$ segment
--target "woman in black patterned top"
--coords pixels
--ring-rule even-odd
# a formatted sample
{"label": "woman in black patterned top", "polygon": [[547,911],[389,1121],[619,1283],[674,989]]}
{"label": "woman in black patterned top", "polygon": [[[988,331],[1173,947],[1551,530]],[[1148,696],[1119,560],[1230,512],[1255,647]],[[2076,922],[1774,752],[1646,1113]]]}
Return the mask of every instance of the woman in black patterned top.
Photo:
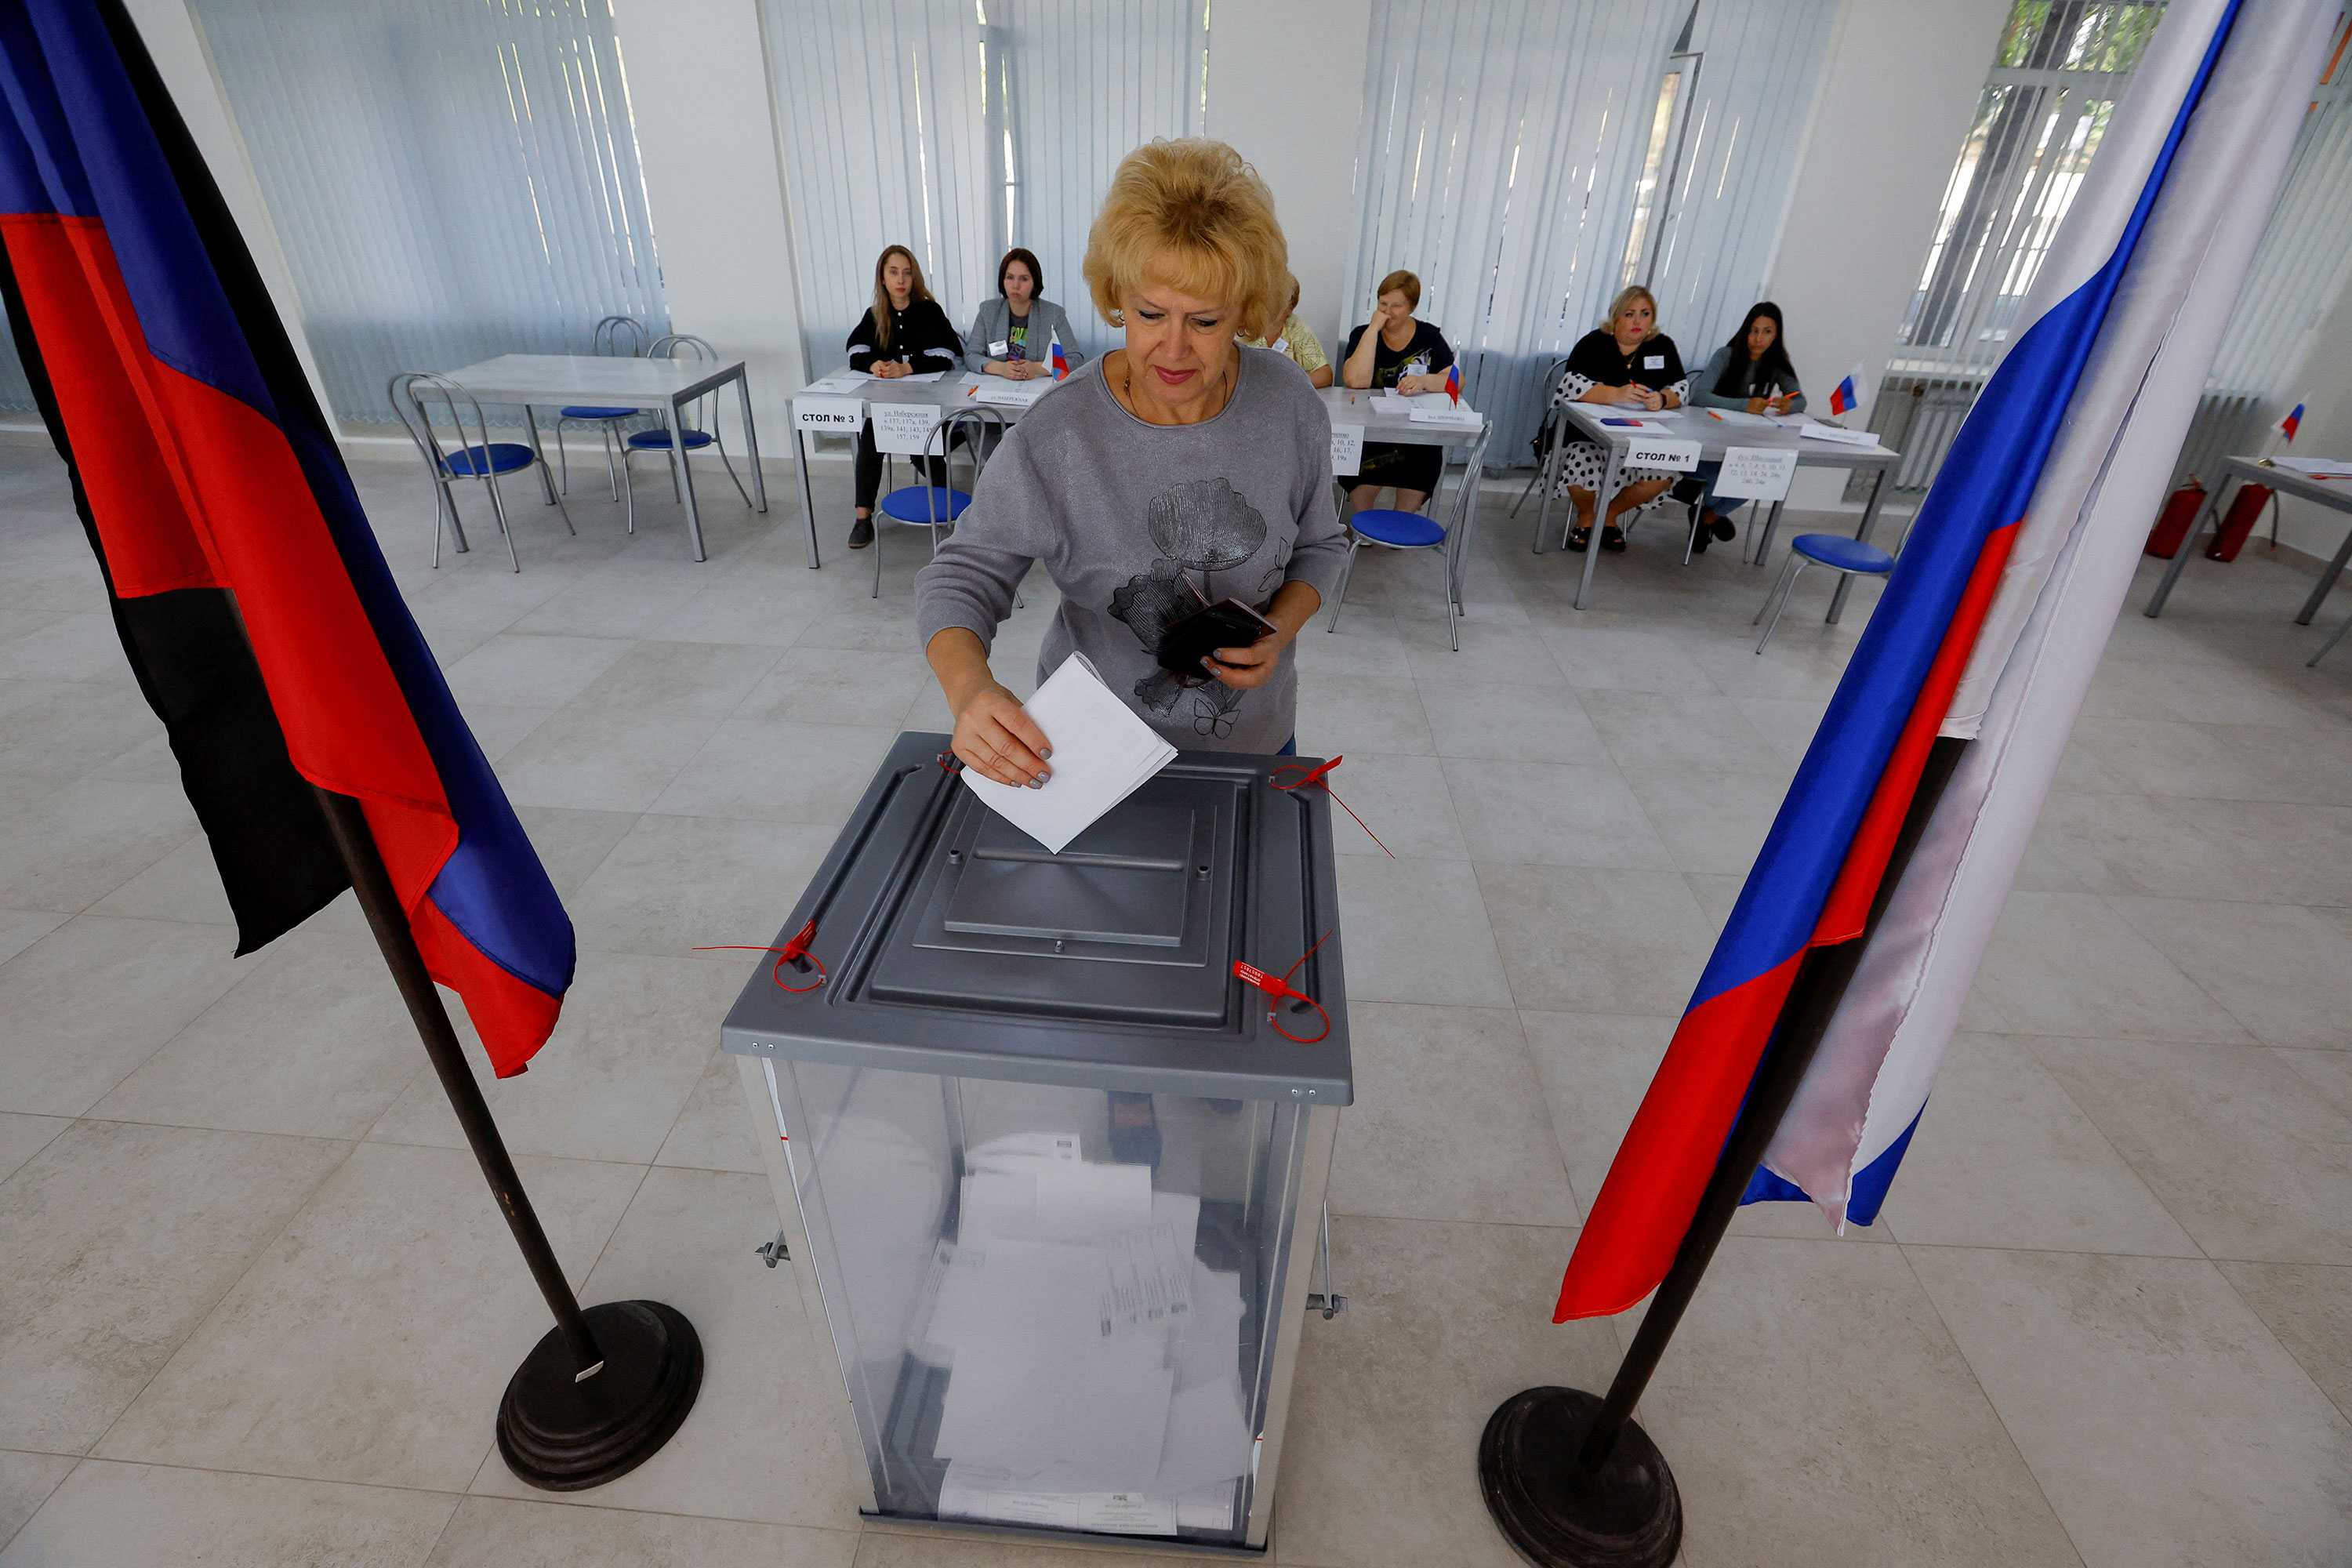
{"label": "woman in black patterned top", "polygon": [[[1577,342],[1553,401],[1624,405],[1629,415],[1681,407],[1689,392],[1689,380],[1672,339],[1655,330],[1656,303],[1649,290],[1637,285],[1622,289],[1612,305],[1606,324]],[[1575,441],[1563,446],[1558,490],[1574,505],[1580,523],[1571,532],[1569,549],[1581,552],[1589,547],[1597,494],[1607,469],[1607,453],[1597,442]],[[1621,471],[1618,489],[1608,499],[1601,545],[1605,551],[1622,552],[1626,541],[1617,520],[1662,495],[1681,475],[1664,469],[1630,468]]]}

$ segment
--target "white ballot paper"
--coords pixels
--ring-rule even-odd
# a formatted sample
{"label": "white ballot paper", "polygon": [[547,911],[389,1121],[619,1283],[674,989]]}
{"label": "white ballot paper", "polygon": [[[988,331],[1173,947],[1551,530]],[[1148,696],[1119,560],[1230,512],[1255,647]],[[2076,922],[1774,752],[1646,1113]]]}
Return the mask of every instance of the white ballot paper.
{"label": "white ballot paper", "polygon": [[1024,706],[1054,751],[1047,782],[1040,788],[1010,786],[984,778],[968,766],[960,773],[965,784],[992,809],[1056,855],[1080,833],[1171,762],[1179,753],[1111,693],[1088,660],[1073,652]]}
{"label": "white ballot paper", "polygon": [[803,394],[823,395],[848,392],[862,384],[874,379],[868,373],[851,369],[845,369],[812,382],[801,390]]}
{"label": "white ballot paper", "polygon": [[2271,459],[2272,466],[2310,478],[2327,479],[2352,477],[2352,462],[2324,458],[2305,458],[2287,457],[2276,457]]}

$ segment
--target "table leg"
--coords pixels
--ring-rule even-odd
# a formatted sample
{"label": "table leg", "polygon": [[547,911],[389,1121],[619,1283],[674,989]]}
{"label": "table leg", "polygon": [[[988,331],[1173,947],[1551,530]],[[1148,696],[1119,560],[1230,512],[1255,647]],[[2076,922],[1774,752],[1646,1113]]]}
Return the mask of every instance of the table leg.
{"label": "table leg", "polygon": [[545,462],[540,430],[536,423],[535,406],[524,404],[531,446],[542,480],[546,494],[546,504],[558,504],[558,497],[553,478]]}
{"label": "table leg", "polygon": [[2322,574],[2318,583],[2295,618],[2295,625],[2309,625],[2345,570],[2348,559],[2352,559],[2352,531],[2347,531],[2346,538]]}
{"label": "table leg", "polygon": [[793,434],[795,451],[795,464],[803,492],[804,517],[807,521],[810,570],[818,570],[820,565],[817,528],[814,521],[813,493],[805,457],[805,438],[795,417]]}
{"label": "table leg", "polygon": [[677,463],[680,485],[680,492],[693,559],[699,563],[708,560],[699,523],[690,465],[683,442],[684,424],[682,410],[674,399],[664,405],[664,416],[670,435],[672,454]]}
{"label": "table leg", "polygon": [[[1872,489],[1855,535],[1857,542],[1867,542],[1877,521],[1887,470],[1882,466],[1874,473]],[[1833,594],[1826,619],[1828,624],[1836,624],[1840,621],[1849,590],[1853,580],[1852,574],[1843,574]]]}
{"label": "table leg", "polygon": [[2227,492],[2231,480],[2225,478],[2210,499],[2207,507],[2187,531],[2144,611],[2147,617],[2155,618],[2159,616],[2194,547],[2202,537],[2204,521],[2208,516],[2219,519],[2221,499]]}
{"label": "table leg", "polygon": [[1548,410],[1546,426],[1551,433],[1550,447],[1540,466],[1542,491],[1533,544],[1533,552],[1539,554],[1547,552],[1549,513],[1557,479],[1565,417],[1556,406]]}
{"label": "table leg", "polygon": [[739,370],[735,379],[739,395],[740,407],[752,478],[752,489],[756,510],[764,514],[768,510],[768,502],[746,375]]}
{"label": "table leg", "polygon": [[1783,500],[1777,500],[1770,502],[1757,539],[1752,564],[1759,568],[1765,563],[1772,540],[1782,512]]}
{"label": "table leg", "polygon": [[[1580,609],[1588,608],[1598,556],[1601,552],[1601,539],[1608,503],[1614,494],[1621,469],[1622,446],[1612,441],[1607,447],[1608,455],[1601,488],[1595,492],[1594,510],[1595,520],[1589,540],[1573,607]],[[1574,528],[1574,510],[1571,502],[1567,528]]]}

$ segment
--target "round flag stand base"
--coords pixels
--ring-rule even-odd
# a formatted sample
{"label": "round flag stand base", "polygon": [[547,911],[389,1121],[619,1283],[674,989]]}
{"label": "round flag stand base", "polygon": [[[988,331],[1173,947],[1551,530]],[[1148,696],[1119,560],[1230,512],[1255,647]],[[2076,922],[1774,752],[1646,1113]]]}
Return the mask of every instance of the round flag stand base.
{"label": "round flag stand base", "polygon": [[1480,1443],[1478,1466],[1482,1492],[1499,1530],[1524,1559],[1540,1568],[1667,1568],[1678,1552],[1683,1529],[1679,1494],[1670,1468],[1640,1425],[1627,1420],[1607,1461],[1598,1472],[1586,1471],[1578,1460],[1579,1448],[1603,1404],[1600,1395],[1550,1385],[1525,1390],[1501,1404],[1489,1419]]}
{"label": "round flag stand base", "polygon": [[509,1380],[496,1423],[499,1447],[509,1468],[523,1481],[543,1489],[569,1492],[599,1486],[630,1471],[657,1452],[678,1428],[696,1402],[703,1373],[703,1352],[696,1331],[683,1315],[658,1301],[604,1302],[582,1314],[604,1358],[601,1371],[583,1380],[576,1380],[577,1364],[561,1329],[549,1331]]}

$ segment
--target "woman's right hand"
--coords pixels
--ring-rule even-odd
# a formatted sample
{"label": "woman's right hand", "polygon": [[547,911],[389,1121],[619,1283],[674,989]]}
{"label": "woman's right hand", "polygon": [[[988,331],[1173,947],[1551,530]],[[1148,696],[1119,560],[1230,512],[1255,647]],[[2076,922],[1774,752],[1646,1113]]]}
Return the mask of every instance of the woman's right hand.
{"label": "woman's right hand", "polygon": [[877,378],[891,379],[908,374],[912,367],[902,362],[891,361],[877,361],[870,374]]}
{"label": "woman's right hand", "polygon": [[996,782],[1013,786],[1040,787],[1051,773],[1045,763],[1052,752],[1045,735],[1025,711],[1018,699],[1001,685],[992,682],[976,687],[956,713],[951,749],[966,766]]}
{"label": "woman's right hand", "polygon": [[1779,411],[1771,406],[1773,399],[1767,396],[1750,396],[1747,401],[1746,411],[1751,415],[1759,415]]}

